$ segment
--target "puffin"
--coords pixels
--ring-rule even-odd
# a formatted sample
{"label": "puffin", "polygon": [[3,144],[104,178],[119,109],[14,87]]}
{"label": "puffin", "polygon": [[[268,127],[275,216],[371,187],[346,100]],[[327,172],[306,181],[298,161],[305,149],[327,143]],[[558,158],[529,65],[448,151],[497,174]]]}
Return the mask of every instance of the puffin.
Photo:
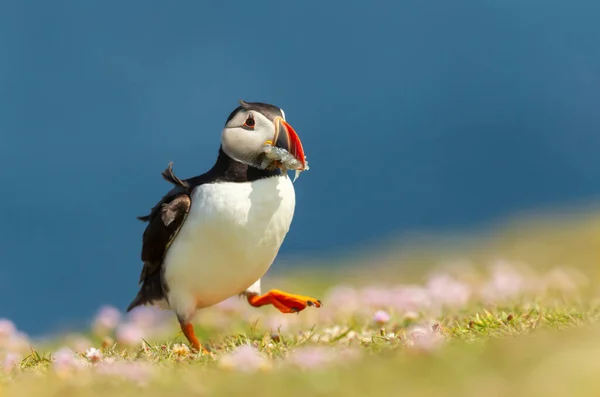
{"label": "puffin", "polygon": [[240,100],[239,105],[229,115],[221,132],[221,140],[215,164],[206,173],[183,180],[176,177],[171,162],[161,176],[173,186],[151,210],[149,214],[137,218],[147,224],[142,237],[141,259],[143,264],[139,281],[139,291],[127,309],[127,313],[139,306],[153,306],[174,311],[182,331],[193,350],[206,352],[195,334],[192,321],[197,311],[214,305],[236,295],[244,297],[251,306],[258,307],[270,304],[283,313],[297,313],[310,306],[321,307],[321,300],[274,289],[262,294],[261,280],[273,263],[290,228],[294,214],[296,201],[294,185],[288,174],[289,169],[281,161],[266,154],[265,147],[271,147],[292,156],[295,172],[301,172],[308,169],[301,141],[295,130],[286,120],[284,111],[275,105]]}

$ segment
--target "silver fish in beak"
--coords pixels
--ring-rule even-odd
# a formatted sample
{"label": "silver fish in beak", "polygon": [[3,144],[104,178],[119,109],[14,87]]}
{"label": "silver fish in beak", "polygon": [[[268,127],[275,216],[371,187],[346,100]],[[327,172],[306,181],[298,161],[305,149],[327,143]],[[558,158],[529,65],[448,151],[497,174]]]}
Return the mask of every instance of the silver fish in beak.
{"label": "silver fish in beak", "polygon": [[270,164],[274,164],[280,168],[284,173],[288,170],[295,170],[295,176],[293,180],[295,182],[301,172],[307,171],[309,169],[301,142],[295,130],[281,117],[276,117],[274,121],[275,127],[275,134],[272,141],[266,141],[263,150],[265,157],[263,161],[263,166]]}

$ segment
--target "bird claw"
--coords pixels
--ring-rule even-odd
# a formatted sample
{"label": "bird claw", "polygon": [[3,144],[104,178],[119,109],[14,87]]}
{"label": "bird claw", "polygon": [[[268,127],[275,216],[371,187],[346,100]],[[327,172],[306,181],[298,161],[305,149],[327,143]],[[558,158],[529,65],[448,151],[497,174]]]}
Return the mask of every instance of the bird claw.
{"label": "bird claw", "polygon": [[258,307],[267,304],[271,304],[283,313],[298,313],[308,307],[319,307],[322,305],[321,301],[310,297],[286,293],[278,290],[270,290],[267,294],[260,296],[251,296],[247,299],[251,305]]}

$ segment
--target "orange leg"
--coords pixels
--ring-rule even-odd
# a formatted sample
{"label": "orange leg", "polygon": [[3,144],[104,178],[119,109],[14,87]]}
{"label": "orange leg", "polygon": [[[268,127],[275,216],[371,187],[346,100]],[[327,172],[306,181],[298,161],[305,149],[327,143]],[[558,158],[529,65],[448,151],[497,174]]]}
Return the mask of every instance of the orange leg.
{"label": "orange leg", "polygon": [[248,295],[247,298],[249,304],[255,307],[259,307],[265,305],[270,304],[274,306],[283,313],[297,313],[303,310],[308,306],[322,307],[321,301],[307,296],[295,295],[276,290],[272,290],[267,293],[262,295]]}
{"label": "orange leg", "polygon": [[194,350],[198,352],[202,351],[204,353],[208,352],[203,348],[195,335],[194,329],[192,324],[190,323],[181,323],[181,329],[183,333],[188,340]]}

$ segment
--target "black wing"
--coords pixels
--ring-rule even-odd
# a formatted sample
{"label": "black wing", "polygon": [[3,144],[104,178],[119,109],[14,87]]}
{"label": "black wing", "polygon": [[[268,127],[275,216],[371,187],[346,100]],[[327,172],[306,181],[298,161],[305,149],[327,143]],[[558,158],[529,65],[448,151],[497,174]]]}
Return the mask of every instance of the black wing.
{"label": "black wing", "polygon": [[189,194],[183,193],[173,197],[172,200],[164,202],[149,223],[143,235],[143,241],[141,257],[144,264],[140,278],[140,284],[150,275],[159,269],[166,253],[172,241],[180,229],[189,211],[191,204]]}
{"label": "black wing", "polygon": [[168,249],[184,222],[191,206],[191,201],[189,193],[189,185],[175,176],[172,170],[172,163],[162,174],[165,179],[176,186],[163,197],[151,211],[149,215],[137,218],[143,221],[149,222],[143,235],[141,258],[144,263],[139,281],[141,285],[139,293],[129,306],[127,312],[139,305],[151,303],[164,297],[163,288],[161,277],[163,260]]}

